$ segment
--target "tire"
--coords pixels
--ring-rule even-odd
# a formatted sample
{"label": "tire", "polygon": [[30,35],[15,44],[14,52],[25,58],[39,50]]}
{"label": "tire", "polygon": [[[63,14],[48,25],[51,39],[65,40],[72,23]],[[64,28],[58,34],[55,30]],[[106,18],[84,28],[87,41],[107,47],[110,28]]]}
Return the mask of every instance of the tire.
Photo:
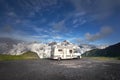
{"label": "tire", "polygon": [[77,59],[80,59],[80,56],[77,56]]}
{"label": "tire", "polygon": [[58,61],[62,60],[61,59],[61,57],[58,57]]}

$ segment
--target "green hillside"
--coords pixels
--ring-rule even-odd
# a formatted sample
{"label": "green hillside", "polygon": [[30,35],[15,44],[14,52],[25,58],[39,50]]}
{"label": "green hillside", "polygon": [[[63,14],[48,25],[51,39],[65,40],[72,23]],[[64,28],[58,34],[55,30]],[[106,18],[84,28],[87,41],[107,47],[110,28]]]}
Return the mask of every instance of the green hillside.
{"label": "green hillside", "polygon": [[38,55],[36,53],[32,52],[28,51],[30,52],[27,52],[21,55],[5,55],[1,54],[0,57],[0,61],[15,60],[29,60],[33,59],[31,60],[35,59],[39,59]]}

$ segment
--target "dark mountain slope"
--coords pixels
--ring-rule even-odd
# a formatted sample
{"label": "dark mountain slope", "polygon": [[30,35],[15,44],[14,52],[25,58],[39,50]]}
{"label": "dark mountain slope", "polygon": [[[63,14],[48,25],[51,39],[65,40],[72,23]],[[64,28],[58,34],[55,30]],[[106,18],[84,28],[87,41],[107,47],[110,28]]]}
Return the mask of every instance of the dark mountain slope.
{"label": "dark mountain slope", "polygon": [[112,45],[104,49],[94,49],[83,54],[83,56],[101,56],[112,57],[116,57],[120,56],[120,43],[116,43],[118,44]]}

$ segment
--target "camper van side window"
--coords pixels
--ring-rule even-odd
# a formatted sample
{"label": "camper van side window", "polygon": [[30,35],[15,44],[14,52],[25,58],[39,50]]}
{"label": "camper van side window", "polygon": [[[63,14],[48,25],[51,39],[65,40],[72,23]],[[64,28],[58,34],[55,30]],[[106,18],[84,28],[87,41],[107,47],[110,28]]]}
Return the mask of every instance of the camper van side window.
{"label": "camper van side window", "polygon": [[70,53],[72,53],[72,50],[69,50]]}
{"label": "camper van side window", "polygon": [[74,53],[78,53],[78,51],[76,50],[74,50]]}
{"label": "camper van side window", "polygon": [[63,49],[58,49],[59,52],[63,51],[61,50]]}

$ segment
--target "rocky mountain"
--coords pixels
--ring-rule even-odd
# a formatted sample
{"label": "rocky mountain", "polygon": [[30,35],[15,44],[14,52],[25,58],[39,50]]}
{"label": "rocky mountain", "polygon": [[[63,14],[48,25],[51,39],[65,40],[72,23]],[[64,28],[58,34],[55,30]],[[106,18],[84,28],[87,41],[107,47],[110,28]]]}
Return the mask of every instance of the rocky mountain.
{"label": "rocky mountain", "polygon": [[88,51],[96,49],[103,49],[107,47],[107,45],[98,45],[86,44],[81,44],[79,45],[80,49],[80,50],[82,54]]}
{"label": "rocky mountain", "polygon": [[93,49],[96,49],[97,47],[93,45],[87,44],[81,44],[79,45],[80,49],[80,50],[82,54],[86,52],[87,51],[89,51]]}
{"label": "rocky mountain", "polygon": [[49,54],[51,50],[51,46],[56,45],[64,45],[62,46],[71,45],[75,45],[67,41],[59,42],[52,42],[48,43],[44,44],[46,43],[31,42],[20,42],[14,39],[6,38],[1,38],[0,47],[0,54],[5,54],[16,55],[20,55],[28,51],[31,51],[37,53],[40,58],[44,55],[44,56],[48,57],[46,56],[50,56],[50,54]]}
{"label": "rocky mountain", "polygon": [[10,49],[14,48],[13,47],[13,45],[15,45],[19,43],[19,42],[23,42],[22,41],[15,39],[3,37],[0,37],[0,54],[8,54]]}
{"label": "rocky mountain", "polygon": [[80,48],[78,49],[81,54],[85,53],[86,51],[90,51],[90,50],[98,48],[99,47],[97,47],[93,45],[87,44],[83,44],[79,45],[79,46],[72,43],[66,40],[65,40],[61,42],[51,42],[44,44],[45,43],[31,42],[24,42],[19,40],[8,38],[0,38],[0,54],[5,54],[16,55],[20,55],[28,51],[31,51],[37,53],[40,58],[42,56],[45,50],[49,51],[48,52],[47,51],[45,55],[44,53],[45,56],[50,56],[50,54],[47,54],[48,53],[50,52],[51,48],[51,46],[57,45],[68,46],[66,45],[70,45]]}
{"label": "rocky mountain", "polygon": [[118,44],[115,44],[105,48],[106,49],[94,49],[90,51],[88,51],[82,55],[85,56],[101,56],[112,57],[116,57],[120,56],[120,43],[116,43]]}

